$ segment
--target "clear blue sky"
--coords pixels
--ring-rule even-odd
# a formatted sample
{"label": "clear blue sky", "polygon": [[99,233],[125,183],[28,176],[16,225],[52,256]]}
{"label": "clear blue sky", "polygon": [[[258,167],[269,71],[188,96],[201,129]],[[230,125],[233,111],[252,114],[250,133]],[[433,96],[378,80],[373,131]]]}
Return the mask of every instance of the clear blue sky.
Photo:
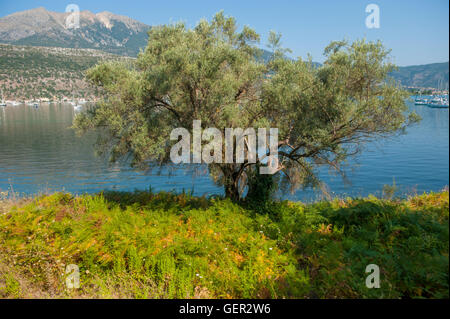
{"label": "clear blue sky", "polygon": [[[322,49],[331,41],[345,38],[351,40],[364,37],[370,40],[382,40],[387,47],[391,48],[394,62],[400,66],[449,61],[449,0],[367,0],[315,0],[311,1],[303,0],[231,0],[223,1],[201,0],[119,0],[74,0],[68,1],[62,0],[0,0],[0,17],[14,12],[43,6],[48,10],[63,12],[67,4],[72,3],[78,4],[81,10],[89,10],[93,12],[109,11],[114,13],[128,16],[150,25],[162,24],[182,20],[192,26],[202,18],[209,18],[216,12],[223,9],[227,15],[235,16],[239,24],[251,26],[266,39],[269,31],[274,30],[283,34],[283,45],[293,50],[292,56],[306,56],[309,52],[315,61],[323,62]],[[366,14],[365,9],[369,3],[377,4],[380,9],[380,29],[368,29],[365,25]]]}

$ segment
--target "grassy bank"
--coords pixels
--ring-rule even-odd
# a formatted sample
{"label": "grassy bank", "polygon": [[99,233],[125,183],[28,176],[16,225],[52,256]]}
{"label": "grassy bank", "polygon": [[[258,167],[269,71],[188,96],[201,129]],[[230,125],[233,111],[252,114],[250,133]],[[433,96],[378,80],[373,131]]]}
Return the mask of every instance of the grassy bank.
{"label": "grassy bank", "polygon": [[[138,192],[132,193],[109,193],[76,197],[60,193],[27,200],[0,200],[0,297],[120,298],[407,298],[412,297],[449,298],[449,263],[449,193],[445,191],[417,196],[401,201],[391,201],[374,198],[337,200],[306,205],[287,201],[266,206],[264,212],[247,209],[227,200],[199,198],[184,194]],[[64,269],[69,264],[75,264],[80,268],[81,289],[66,289]],[[380,268],[381,287],[377,289],[366,288],[367,264],[377,264]]]}

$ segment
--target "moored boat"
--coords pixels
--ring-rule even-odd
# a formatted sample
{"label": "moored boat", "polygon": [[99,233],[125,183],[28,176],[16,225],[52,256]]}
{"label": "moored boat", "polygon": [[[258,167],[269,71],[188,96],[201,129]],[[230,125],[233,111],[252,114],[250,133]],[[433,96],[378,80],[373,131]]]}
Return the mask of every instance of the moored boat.
{"label": "moored boat", "polygon": [[416,99],[415,100],[415,105],[424,105],[428,104],[428,100],[424,98],[418,98]]}
{"label": "moored boat", "polygon": [[448,98],[440,96],[435,96],[437,97],[432,98],[426,105],[431,108],[447,108],[449,107],[449,103]]}
{"label": "moored boat", "polygon": [[6,106],[6,102],[4,101],[3,92],[2,90],[2,99],[0,103],[0,105],[1,107],[5,107]]}

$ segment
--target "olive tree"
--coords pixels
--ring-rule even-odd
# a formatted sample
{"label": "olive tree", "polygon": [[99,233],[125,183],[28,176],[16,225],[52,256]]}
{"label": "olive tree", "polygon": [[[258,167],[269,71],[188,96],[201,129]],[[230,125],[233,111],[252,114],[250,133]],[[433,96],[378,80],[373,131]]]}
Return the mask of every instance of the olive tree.
{"label": "olive tree", "polygon": [[[260,36],[248,26],[239,29],[234,18],[225,16],[222,12],[215,15],[211,22],[202,19],[193,30],[181,23],[153,27],[149,32],[148,44],[135,61],[104,62],[87,71],[87,78],[103,92],[103,99],[95,107],[77,116],[74,121],[74,126],[80,134],[95,129],[99,134],[98,149],[110,152],[113,161],[125,156],[132,156],[134,165],[146,167],[170,164],[170,151],[175,142],[169,138],[174,128],[184,128],[192,132],[193,120],[200,120],[202,128],[214,127],[224,134],[226,128],[278,128],[278,150],[279,158],[274,176],[260,176],[257,168],[264,164],[264,154],[259,154],[254,162],[246,159],[241,163],[211,163],[206,165],[214,181],[224,187],[226,197],[236,200],[242,199],[242,190],[248,185],[248,194],[254,193],[253,186],[258,184],[258,179],[278,177],[293,189],[307,183],[317,184],[316,171],[321,164],[338,169],[347,158],[360,152],[367,141],[399,133],[416,119],[414,115],[406,114],[405,93],[396,83],[388,80],[388,75],[395,67],[388,61],[389,53],[380,42],[357,41],[350,44],[344,41],[331,43],[324,51],[326,61],[320,66],[309,61],[287,59],[280,45],[280,35],[270,33],[269,43],[273,53],[269,59],[263,59],[258,44]],[[250,177],[256,182],[248,183]]]}

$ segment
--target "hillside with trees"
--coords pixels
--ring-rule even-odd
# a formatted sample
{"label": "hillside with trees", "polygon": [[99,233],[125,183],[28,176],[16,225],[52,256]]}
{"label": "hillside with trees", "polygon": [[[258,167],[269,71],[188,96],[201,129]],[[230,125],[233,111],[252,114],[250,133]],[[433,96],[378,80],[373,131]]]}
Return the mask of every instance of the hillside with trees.
{"label": "hillside with trees", "polygon": [[59,99],[65,96],[72,97],[72,96],[92,99],[98,95],[98,89],[89,85],[85,79],[85,71],[96,64],[103,61],[110,60],[127,60],[128,58],[122,57],[96,50],[88,49],[49,48],[45,47],[18,46],[0,44],[0,87],[4,94],[5,99],[23,100],[43,98]]}

